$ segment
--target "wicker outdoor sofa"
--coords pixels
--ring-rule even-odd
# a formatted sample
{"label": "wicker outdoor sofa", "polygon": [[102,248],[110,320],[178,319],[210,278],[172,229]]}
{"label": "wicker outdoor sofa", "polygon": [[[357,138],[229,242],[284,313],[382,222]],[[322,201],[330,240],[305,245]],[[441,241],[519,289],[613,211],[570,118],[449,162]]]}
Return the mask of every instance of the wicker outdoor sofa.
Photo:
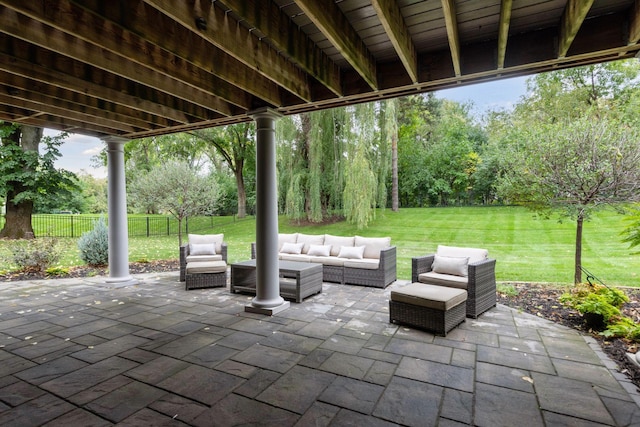
{"label": "wicker outdoor sofa", "polygon": [[[384,288],[396,280],[396,246],[391,246],[389,237],[380,238],[355,236],[344,237],[326,234],[322,235],[310,235],[299,233],[286,234],[282,233],[278,235],[279,260],[319,263],[323,265],[323,281],[344,284],[350,284],[381,288]],[[256,258],[256,250],[255,243],[251,243],[251,257]]]}
{"label": "wicker outdoor sofa", "polygon": [[466,302],[466,317],[475,318],[496,305],[496,287],[495,268],[496,260],[488,258],[488,251],[484,249],[458,247],[439,245],[435,254],[412,258],[412,282],[416,282],[434,285],[452,287],[466,290],[468,294]]}

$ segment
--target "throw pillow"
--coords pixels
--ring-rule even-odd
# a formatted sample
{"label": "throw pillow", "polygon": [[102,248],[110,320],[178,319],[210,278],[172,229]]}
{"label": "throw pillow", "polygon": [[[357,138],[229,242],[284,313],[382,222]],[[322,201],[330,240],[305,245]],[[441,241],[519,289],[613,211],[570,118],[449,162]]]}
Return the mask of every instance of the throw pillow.
{"label": "throw pillow", "polygon": [[307,253],[307,254],[311,256],[319,256],[326,257],[330,256],[331,245],[317,245],[311,244]]}
{"label": "throw pillow", "polygon": [[342,246],[338,255],[338,257],[342,258],[355,259],[363,259],[363,257],[365,246],[354,246],[352,247]]}
{"label": "throw pillow", "polygon": [[215,243],[204,243],[200,244],[194,243],[190,243],[189,255],[216,255],[215,247]]}
{"label": "throw pillow", "polygon": [[432,269],[435,273],[455,275],[458,276],[467,277],[468,273],[468,265],[469,257],[449,257],[441,256],[436,254],[432,265]]}
{"label": "throw pillow", "polygon": [[280,251],[281,253],[292,254],[301,254],[302,249],[304,245],[304,243],[293,243],[285,242],[282,247]]}

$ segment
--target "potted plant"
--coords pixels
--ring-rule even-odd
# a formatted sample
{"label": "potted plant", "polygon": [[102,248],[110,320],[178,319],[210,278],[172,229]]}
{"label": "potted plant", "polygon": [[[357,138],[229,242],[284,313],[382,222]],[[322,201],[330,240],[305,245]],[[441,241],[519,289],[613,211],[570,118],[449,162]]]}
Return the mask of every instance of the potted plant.
{"label": "potted plant", "polygon": [[563,304],[573,308],[579,312],[583,317],[588,328],[599,331],[603,330],[606,325],[620,317],[620,309],[624,303],[630,301],[625,293],[618,289],[596,284],[588,283],[582,283],[577,285],[573,290],[562,295],[559,300]]}

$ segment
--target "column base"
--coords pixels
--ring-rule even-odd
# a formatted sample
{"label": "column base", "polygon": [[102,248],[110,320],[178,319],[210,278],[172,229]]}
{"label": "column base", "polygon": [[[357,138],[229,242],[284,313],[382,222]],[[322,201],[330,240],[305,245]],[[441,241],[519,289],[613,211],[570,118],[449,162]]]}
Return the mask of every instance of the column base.
{"label": "column base", "polygon": [[130,286],[139,284],[139,281],[131,276],[128,276],[124,277],[110,277],[105,280],[106,283],[111,285],[116,288]]}
{"label": "column base", "polygon": [[290,301],[283,301],[283,303],[277,306],[273,307],[257,307],[250,304],[245,306],[245,312],[261,314],[272,316],[280,312],[285,310],[290,307]]}

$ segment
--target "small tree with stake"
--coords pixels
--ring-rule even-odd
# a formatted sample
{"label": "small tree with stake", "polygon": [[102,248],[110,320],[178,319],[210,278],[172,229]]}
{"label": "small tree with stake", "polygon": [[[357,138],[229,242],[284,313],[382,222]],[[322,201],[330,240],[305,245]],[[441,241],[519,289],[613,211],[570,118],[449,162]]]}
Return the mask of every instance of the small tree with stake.
{"label": "small tree with stake", "polygon": [[162,164],[153,168],[148,174],[140,176],[130,187],[130,192],[135,198],[137,203],[144,205],[154,205],[161,211],[169,213],[178,221],[178,230],[179,245],[182,245],[182,223],[187,217],[208,214],[213,212],[218,195],[216,186],[212,180],[205,176],[200,175],[185,162],[174,161]]}

